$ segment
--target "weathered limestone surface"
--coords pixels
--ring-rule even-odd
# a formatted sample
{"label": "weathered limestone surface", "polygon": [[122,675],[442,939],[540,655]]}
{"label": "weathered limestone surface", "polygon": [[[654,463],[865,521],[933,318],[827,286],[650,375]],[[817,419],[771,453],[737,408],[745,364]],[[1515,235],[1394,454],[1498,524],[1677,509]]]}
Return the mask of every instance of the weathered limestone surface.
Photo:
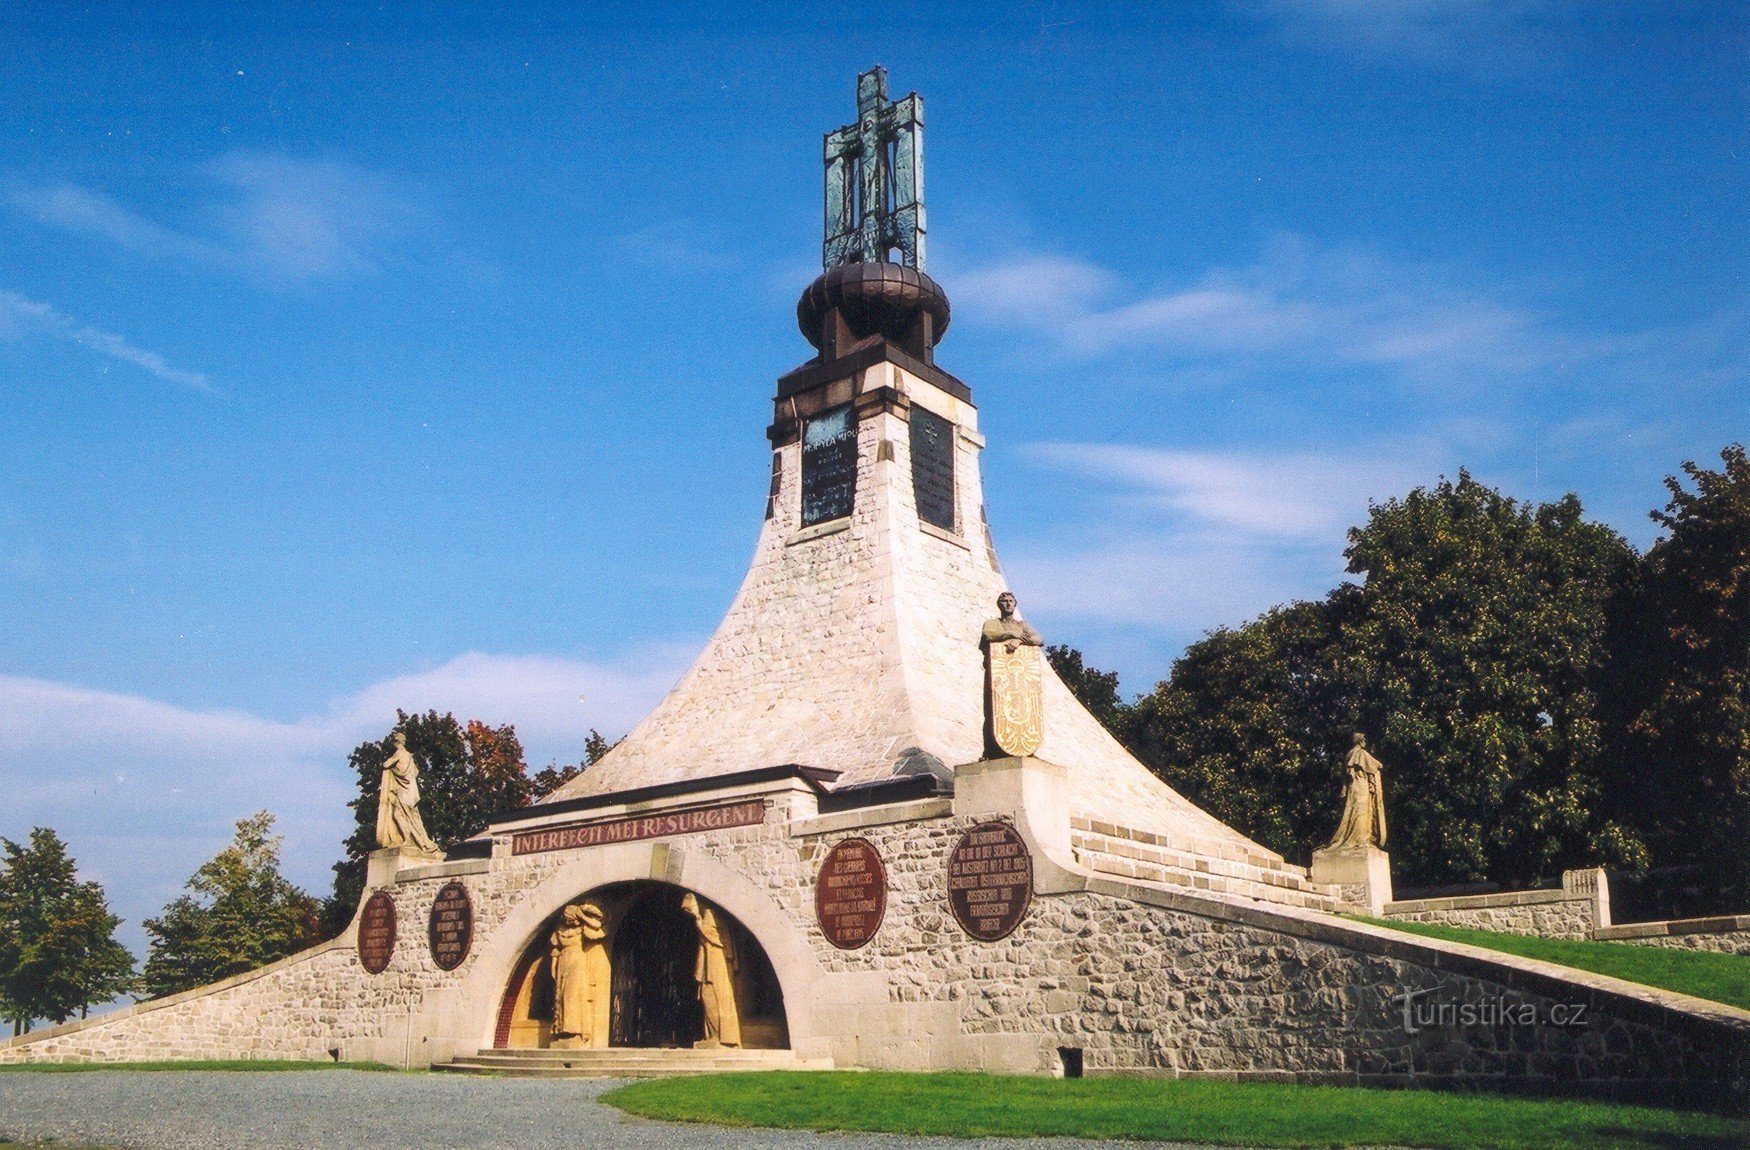
{"label": "weathered limestone surface", "polygon": [[[946,858],[961,834],[985,815],[954,814],[938,799],[893,809],[816,816],[807,800],[774,793],[764,825],[599,848],[417,868],[396,877],[399,936],[389,970],[371,977],[359,966],[350,935],[251,976],[0,1045],[0,1061],[224,1057],[376,1058],[416,1066],[489,1044],[499,996],[522,947],[542,939],[546,918],[602,882],[648,876],[698,890],[756,932],[779,974],[797,1054],[854,1066],[1050,1073],[1064,1047],[1082,1049],[1088,1073],[1130,1072],[1380,1083],[1498,1083],[1565,1091],[1742,1096],[1750,1060],[1750,1014],[1612,980],[1349,922],[1323,913],[1100,876],[1047,853],[1022,812],[1021,830],[1034,846],[1038,895],[1016,933],[996,943],[974,942],[953,921],[946,899]],[[884,856],[890,887],[887,915],[874,939],[861,950],[839,951],[828,944],[812,918],[815,871],[831,844],[852,833],[870,840]],[[458,875],[471,891],[481,937],[501,931],[501,943],[479,946],[454,973],[436,970],[425,942],[425,919],[439,886]],[[1534,1010],[1540,1024],[1404,1027],[1404,993],[1453,1008]],[[1581,1027],[1549,1025],[1553,1008],[1585,1008]]]}
{"label": "weathered limestone surface", "polygon": [[1740,915],[1626,924],[1601,928],[1592,936],[1601,941],[1611,941],[1730,954],[1750,955],[1750,915]]}
{"label": "weathered limestone surface", "polygon": [[[867,413],[859,423],[857,493],[853,512],[843,523],[800,528],[800,449],[794,444],[778,449],[778,491],[743,585],[718,631],[672,693],[604,759],[552,797],[554,801],[789,762],[840,771],[839,786],[885,778],[922,751],[950,768],[983,755],[984,665],[978,637],[1006,583],[986,542],[975,408],[885,362],[846,382],[845,398],[888,386],[956,424],[957,533],[922,528],[912,487],[908,423],[899,413]],[[1043,685],[1044,739],[1037,756],[1070,768],[1070,803],[1076,814],[1167,833],[1186,852],[1283,860],[1225,826],[1164,785],[1116,742],[1046,666]]]}
{"label": "weathered limestone surface", "polygon": [[1603,871],[1591,869],[1565,872],[1561,889],[1498,892],[1492,894],[1391,902],[1384,909],[1385,918],[1552,938],[1583,940],[1596,937],[1595,932],[1610,925],[1608,885]]}

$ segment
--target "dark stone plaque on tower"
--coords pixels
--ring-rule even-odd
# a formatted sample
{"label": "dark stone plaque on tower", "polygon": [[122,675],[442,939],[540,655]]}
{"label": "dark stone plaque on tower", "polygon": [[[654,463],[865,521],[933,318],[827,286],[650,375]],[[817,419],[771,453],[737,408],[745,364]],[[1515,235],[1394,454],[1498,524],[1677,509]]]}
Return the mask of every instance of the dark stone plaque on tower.
{"label": "dark stone plaque on tower", "polygon": [[948,860],[948,889],[950,906],[957,921],[970,936],[983,941],[997,941],[1012,933],[1025,917],[1032,898],[1032,859],[1024,841],[1009,823],[992,821],[975,825],[962,836]]}
{"label": "dark stone plaque on tower", "polygon": [[884,915],[887,887],[884,864],[876,847],[860,837],[838,842],[826,856],[817,878],[816,905],[817,919],[827,940],[838,949],[856,949],[866,944],[878,930]]}
{"label": "dark stone plaque on tower", "polygon": [[915,500],[920,520],[951,531],[955,529],[954,426],[949,420],[914,405],[910,413],[910,447]]}
{"label": "dark stone plaque on tower", "polygon": [[853,509],[857,463],[856,419],[849,404],[829,409],[805,422],[802,439],[801,523],[804,527],[849,515]]}
{"label": "dark stone plaque on tower", "polygon": [[361,913],[358,929],[358,952],[360,963],[368,973],[377,974],[386,969],[393,954],[397,931],[396,910],[393,898],[385,891],[379,890],[367,900]]}
{"label": "dark stone plaque on tower", "polygon": [[465,959],[471,947],[473,928],[473,921],[471,900],[466,887],[460,881],[451,881],[441,888],[433,903],[428,929],[429,943],[434,962],[443,971],[455,970]]}

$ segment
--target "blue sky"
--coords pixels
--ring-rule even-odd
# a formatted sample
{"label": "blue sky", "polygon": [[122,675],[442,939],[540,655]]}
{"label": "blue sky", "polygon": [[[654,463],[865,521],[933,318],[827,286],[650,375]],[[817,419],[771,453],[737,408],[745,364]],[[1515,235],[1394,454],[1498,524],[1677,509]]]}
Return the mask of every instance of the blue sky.
{"label": "blue sky", "polygon": [[772,381],[811,353],[794,328],[794,300],[819,267],[820,134],[852,118],[855,74],[877,60],[926,102],[930,267],[956,308],[939,360],[973,387],[983,421],[989,518],[1025,614],[1142,691],[1195,636],[1341,579],[1343,535],[1368,506],[1463,467],[1521,498],[1578,492],[1593,513],[1646,546],[1664,475],[1747,435],[1750,17],[1743,5],[1482,3],[1465,0],[1259,0],[1189,5],[772,5],[727,18],[728,6],[416,6],[9,4],[0,13],[0,663],[0,836],[55,825],[136,929],[259,806],[280,814],[291,875],[323,890],[345,826],[346,750],[389,729],[396,707],[436,707],[519,726],[533,765],[576,758],[588,728],[620,734],[673,682],[733,596],[762,521]]}

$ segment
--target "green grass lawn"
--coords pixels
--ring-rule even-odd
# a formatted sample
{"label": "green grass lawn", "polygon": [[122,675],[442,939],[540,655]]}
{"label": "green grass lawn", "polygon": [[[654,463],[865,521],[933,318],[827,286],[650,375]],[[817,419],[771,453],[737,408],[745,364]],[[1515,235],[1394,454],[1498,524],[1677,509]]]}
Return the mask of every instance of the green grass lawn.
{"label": "green grass lawn", "polygon": [[[335,1069],[398,1072],[395,1068],[379,1062],[346,1062],[261,1059],[257,1060],[217,1060],[149,1061],[102,1063],[27,1063],[0,1066],[0,1073],[72,1073],[118,1071],[174,1072],[179,1071],[230,1071],[253,1072],[331,1070]],[[0,1150],[7,1150],[6,1143],[0,1143]]]}
{"label": "green grass lawn", "polygon": [[1187,1141],[1230,1146],[1310,1147],[1391,1146],[1510,1150],[1669,1150],[1676,1147],[1741,1150],[1750,1145],[1750,1121],[1697,1113],[1588,1102],[1365,1088],[1231,1083],[1207,1080],[1062,1079],[870,1072],[769,1072],[650,1080],[604,1094],[602,1101],[644,1117],[733,1125],[954,1136],[1052,1136]]}
{"label": "green grass lawn", "polygon": [[1359,921],[1419,935],[1459,942],[1568,966],[1750,1009],[1750,956],[1722,954],[1623,943],[1561,940],[1429,924],[1356,917]]}

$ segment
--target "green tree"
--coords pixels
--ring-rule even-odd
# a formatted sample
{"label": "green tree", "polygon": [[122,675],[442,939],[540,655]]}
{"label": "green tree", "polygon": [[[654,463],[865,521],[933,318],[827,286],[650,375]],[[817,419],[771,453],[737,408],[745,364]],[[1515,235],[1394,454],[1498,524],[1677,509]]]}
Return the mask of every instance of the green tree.
{"label": "green tree", "polygon": [[1615,531],[1586,519],[1576,495],[1534,507],[1503,496],[1461,472],[1458,478],[1372,508],[1367,525],[1350,531],[1349,571],[1366,576],[1355,617],[1341,624],[1342,674],[1359,703],[1359,728],[1372,735],[1388,768],[1387,802],[1405,884],[1494,880],[1513,886],[1551,877],[1567,866],[1640,864],[1645,850],[1623,827],[1602,822],[1600,687],[1604,676],[1608,610],[1631,580],[1636,554]]}
{"label": "green tree", "polygon": [[61,1022],[134,987],[134,957],[113,937],[122,920],[110,913],[101,885],[77,880],[76,865],[62,840],[50,828],[34,828],[28,847],[0,838],[6,868],[0,871],[0,1011],[13,1022],[15,1035],[28,1029],[34,1018]]}
{"label": "green tree", "polygon": [[1170,678],[1136,703],[1129,732],[1131,749],[1169,784],[1215,816],[1283,855],[1305,861],[1314,847],[1331,837],[1343,782],[1331,764],[1341,761],[1356,721],[1355,701],[1339,674],[1338,622],[1353,611],[1357,588],[1344,587],[1325,602],[1302,602],[1275,609],[1238,629],[1219,629],[1192,645],[1173,666]]}
{"label": "green tree", "polygon": [[1750,625],[1750,462],[1742,445],[1731,445],[1721,452],[1722,467],[1715,472],[1686,461],[1682,477],[1668,477],[1669,504],[1651,515],[1666,531],[1643,558],[1638,587],[1621,634],[1616,685],[1621,726],[1611,777],[1620,815],[1642,826],[1661,864],[1699,864],[1711,879],[1722,910],[1750,906]]}
{"label": "green tree", "polygon": [[405,735],[407,747],[419,766],[420,812],[428,833],[445,850],[483,831],[494,816],[528,805],[535,793],[535,783],[527,774],[522,748],[512,726],[491,727],[475,720],[460,724],[452,714],[398,712],[398,723],[383,739],[361,743],[348,758],[358,778],[358,797],[350,804],[355,817],[354,828],[343,845],[344,858],[333,867],[336,875],[333,893],[323,904],[321,924],[324,937],[336,936],[350,922],[363,892],[368,854],[377,849],[376,824],[383,764],[391,750],[390,738],[397,730]]}
{"label": "green tree", "polygon": [[1279,609],[1235,631],[1219,631],[1189,648],[1168,681],[1139,703],[1131,743],[1169,782],[1265,844],[1301,858],[1334,830],[1344,744],[1351,730],[1364,731],[1387,766],[1386,799],[1395,870],[1402,885],[1490,880],[1516,885],[1550,877],[1569,865],[1639,865],[1646,855],[1634,834],[1601,816],[1601,699],[1610,608],[1631,581],[1635,552],[1614,531],[1586,520],[1576,496],[1536,507],[1509,498],[1461,475],[1371,508],[1368,523],[1349,532],[1349,571],[1366,579],[1320,600]]}
{"label": "green tree", "polygon": [[171,994],[254,969],[294,953],[316,941],[318,902],[284,878],[279,871],[281,836],[272,834],[274,816],[265,810],[238,822],[233,842],[196,871],[187,884],[189,892],[168,903],[161,915],[143,923],[152,940],[142,979],[146,990],[153,997]]}
{"label": "green tree", "polygon": [[582,763],[562,765],[551,763],[533,775],[531,802],[539,802],[595,764],[617,745],[620,741],[609,742],[598,730],[591,728],[584,742],[584,757]]}
{"label": "green tree", "polygon": [[1044,650],[1052,668],[1076,698],[1113,734],[1122,738],[1129,720],[1129,708],[1120,697],[1118,673],[1101,671],[1086,664],[1080,651],[1067,645],[1051,645]]}

